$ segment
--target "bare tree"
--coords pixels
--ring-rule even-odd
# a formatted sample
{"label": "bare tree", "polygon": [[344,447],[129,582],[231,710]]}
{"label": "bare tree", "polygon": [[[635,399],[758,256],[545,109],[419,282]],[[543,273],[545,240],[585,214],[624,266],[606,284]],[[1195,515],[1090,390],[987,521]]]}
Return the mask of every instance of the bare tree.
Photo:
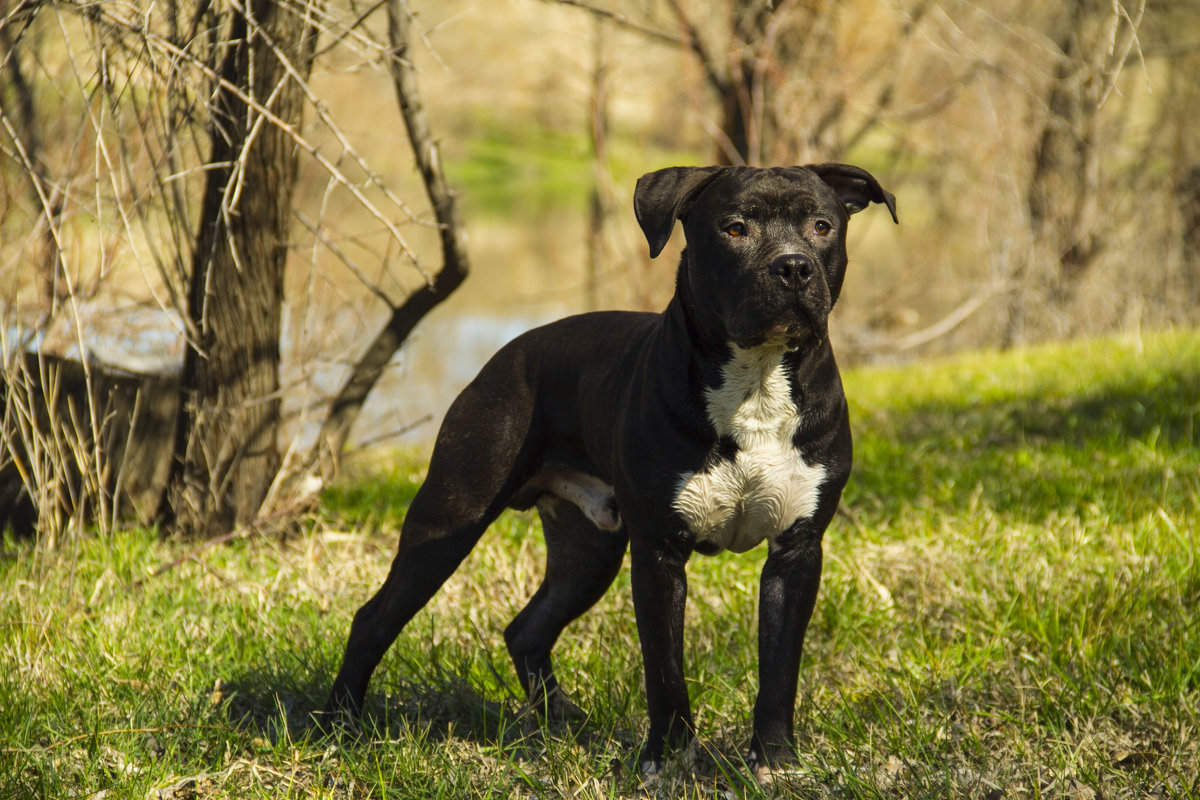
{"label": "bare tree", "polygon": [[757,164],[760,160],[764,118],[765,94],[769,87],[766,77],[766,66],[769,62],[767,31],[777,12],[775,5],[765,0],[735,0],[728,8],[728,25],[722,33],[725,37],[723,44],[716,49],[706,41],[706,36],[681,0],[671,0],[670,4],[682,33],[699,63],[707,82],[720,102],[720,126],[717,132],[717,163]]}
{"label": "bare tree", "polygon": [[[1152,0],[1143,30],[1144,42],[1142,56],[1162,60],[1166,78],[1148,137],[1137,155],[1142,164],[1151,164],[1166,158],[1169,165],[1170,191],[1157,194],[1157,203],[1148,204],[1146,226],[1150,231],[1166,222],[1167,253],[1177,253],[1179,267],[1177,276],[1165,268],[1158,282],[1166,298],[1173,298],[1185,313],[1200,307],[1200,142],[1194,134],[1200,121],[1200,32],[1195,24],[1200,18],[1200,1],[1180,0],[1168,3],[1163,0]],[[1154,198],[1156,176],[1152,170],[1139,171],[1138,190]]]}
{"label": "bare tree", "polygon": [[668,0],[676,31],[667,31],[657,22],[640,20],[614,9],[581,0],[552,0],[557,3],[584,9],[599,19],[636,32],[657,45],[685,46],[694,56],[720,108],[720,120],[711,131],[716,141],[715,157],[718,163],[750,164],[761,162],[771,93],[779,78],[779,64],[774,50],[777,36],[783,24],[798,17],[811,22],[811,9],[803,2],[764,0],[731,0],[715,16],[707,6],[703,13],[704,25],[697,21],[694,10],[683,0]]}
{"label": "bare tree", "polygon": [[189,335],[182,376],[183,399],[175,442],[175,463],[165,495],[163,522],[185,534],[208,536],[250,523],[257,517],[281,465],[276,441],[280,419],[279,356],[284,271],[298,156],[289,131],[299,126],[305,101],[302,85],[309,77],[318,34],[310,7],[256,0],[233,10],[209,124],[212,150],[188,292]]}
{"label": "bare tree", "polygon": [[[297,481],[319,457],[335,465],[358,410],[388,361],[420,318],[459,284],[468,272],[462,231],[420,103],[408,50],[411,18],[404,3],[389,3],[389,43],[377,42],[365,27],[368,14],[313,2],[287,3],[105,4],[61,0],[3,7],[0,39],[18,44],[30,29],[48,34],[70,58],[15,62],[14,48],[2,53],[0,117],[0,177],[31,187],[29,202],[0,207],[4,230],[20,230],[31,219],[57,245],[43,283],[57,279],[65,301],[49,308],[41,330],[22,332],[17,347],[46,340],[44,330],[62,328],[82,363],[82,413],[69,417],[87,450],[88,469],[70,506],[93,508],[82,494],[111,492],[107,428],[114,415],[102,401],[108,372],[93,355],[89,327],[96,322],[78,283],[85,276],[95,297],[114,296],[103,280],[117,260],[140,270],[151,307],[183,325],[182,398],[173,435],[157,425],[161,448],[174,451],[168,482],[157,503],[158,519],[184,535],[214,536],[294,512],[294,492],[313,492],[314,483]],[[381,241],[419,269],[416,255],[398,228],[418,218],[352,144],[309,81],[314,59],[331,49],[348,52],[365,64],[385,64],[393,73],[396,92],[435,214],[446,254],[445,268],[404,303],[392,306],[392,319],[362,357],[331,408],[319,446],[309,453],[280,441],[283,414],[280,347],[285,268],[298,249],[289,227],[294,215],[312,232],[311,253],[328,254],[323,269],[344,267],[372,298],[385,294],[344,249],[358,234],[328,234],[323,210],[315,221],[300,212],[295,187],[304,162],[311,180],[325,177],[324,202],[338,213],[348,205],[379,224],[369,248]],[[40,385],[16,392],[24,361],[12,357],[12,328],[0,328],[0,347],[13,367],[0,383],[4,406],[0,498],[7,497],[12,479],[20,496],[53,502],[72,475],[80,448],[40,447],[62,431],[52,419],[49,429],[16,423],[30,419]],[[39,80],[85,110],[72,140],[44,133],[67,117],[25,110],[36,93],[21,66],[36,62]],[[4,270],[12,292],[1,312],[10,326],[28,297],[26,272]],[[63,164],[66,153],[95,161],[73,187],[41,167]],[[120,231],[106,239],[67,233],[77,216]],[[23,263],[29,250],[8,238],[0,247],[5,265]],[[28,470],[29,452],[60,454],[55,469]],[[48,506],[33,509],[43,529],[59,525]],[[79,24],[42,25],[49,8]],[[318,33],[328,43],[317,51]]]}
{"label": "bare tree", "polygon": [[609,74],[611,67],[608,60],[607,41],[609,37],[608,22],[602,18],[595,18],[593,22],[592,41],[591,87],[587,128],[591,147],[592,162],[587,233],[588,260],[583,303],[590,311],[600,307],[601,274],[614,259],[614,249],[609,241],[609,231],[615,212],[615,190],[609,165],[610,95],[611,90]]}
{"label": "bare tree", "polygon": [[[1114,89],[1115,80],[1135,43],[1146,6],[1145,0],[1129,11],[1121,4],[1095,0],[1071,0],[1056,11],[1049,27],[1057,50],[1052,77],[1046,89],[1044,112],[1033,153],[1027,200],[1034,263],[1023,265],[1018,275],[1023,289],[1014,294],[1006,340],[1011,343],[1020,337],[1031,299],[1041,293],[1050,301],[1051,313],[1057,316],[1073,295],[1075,288],[1106,246],[1105,233],[1097,212],[1103,192],[1103,163],[1104,153],[1102,108]],[[1030,296],[1029,287],[1042,283],[1045,289]]]}

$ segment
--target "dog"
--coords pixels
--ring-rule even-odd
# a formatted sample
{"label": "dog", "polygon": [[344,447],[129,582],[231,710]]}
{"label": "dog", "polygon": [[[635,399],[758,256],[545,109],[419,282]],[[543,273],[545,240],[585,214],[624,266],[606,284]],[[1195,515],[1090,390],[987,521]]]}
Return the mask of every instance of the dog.
{"label": "dog", "polygon": [[844,283],[848,217],[874,203],[884,204],[897,223],[895,200],[868,171],[850,165],[828,163],[798,167],[671,167],[644,175],[636,184],[633,209],[654,258],[663,250],[679,220],[686,238],[673,296],[663,313],[609,311],[578,314],[527,332],[500,349],[450,406],[437,437],[426,479],[407,511],[394,561],[382,587],[356,614],[326,709],[334,714],[358,713],[372,673],[403,627],[453,573],[502,509],[538,507],[546,539],[547,565],[541,586],[504,632],[506,645],[531,706],[555,717],[582,714],[559,687],[550,652],[563,629],[597,602],[614,580],[629,549],[636,621],[643,658],[649,729],[636,761],[643,774],[659,772],[666,752],[686,748],[696,736],[682,665],[686,564],[692,554],[742,553],[765,541],[770,549],[760,577],[759,684],[747,760],[758,771],[795,762],[793,721],[802,644],[818,591],[824,531],[834,515],[851,469],[852,448],[846,401],[828,335],[828,319]]}

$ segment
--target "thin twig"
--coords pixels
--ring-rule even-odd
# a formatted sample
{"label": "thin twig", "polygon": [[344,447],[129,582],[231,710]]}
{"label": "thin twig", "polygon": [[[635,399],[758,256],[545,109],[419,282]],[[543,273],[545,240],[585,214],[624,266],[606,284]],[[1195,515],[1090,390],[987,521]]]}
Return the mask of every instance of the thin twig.
{"label": "thin twig", "polygon": [[1011,290],[1010,282],[990,284],[967,299],[940,320],[922,330],[908,335],[894,342],[890,349],[901,352],[917,348],[949,333],[964,322],[993,298]]}
{"label": "thin twig", "polygon": [[408,56],[412,40],[412,14],[405,0],[387,0],[388,34],[391,51],[390,65],[397,99],[424,187],[440,228],[442,266],[425,285],[416,290],[399,306],[395,308],[388,322],[369,345],[354,366],[350,376],[334,399],[318,437],[318,456],[329,469],[347,441],[349,433],[367,398],[393,356],[420,320],[454,291],[467,278],[469,263],[465,233],[459,220],[456,199],[445,177],[437,145],[429,128],[421,98],[416,73]]}
{"label": "thin twig", "polygon": [[[108,3],[98,6],[88,4],[89,13],[98,15],[110,25],[144,38],[147,44],[193,66],[223,90],[231,94],[258,114],[263,119],[286,133],[297,145],[323,168],[344,188],[351,193],[362,208],[384,225],[410,262],[420,269],[420,261],[394,223],[367,198],[359,187],[345,175],[343,171],[327,157],[295,127],[282,119],[263,103],[250,96],[240,88],[221,76],[214,68],[163,37],[148,30],[139,23],[123,19],[112,14]],[[383,181],[368,168],[367,172],[373,185],[381,185]],[[348,151],[352,158],[358,154],[353,151]],[[401,204],[401,210],[407,212]]]}
{"label": "thin twig", "polygon": [[679,46],[685,46],[689,44],[687,39],[638,22],[621,13],[606,9],[581,0],[544,0],[555,4],[579,8],[603,19],[609,20],[621,27],[637,32],[659,42]]}

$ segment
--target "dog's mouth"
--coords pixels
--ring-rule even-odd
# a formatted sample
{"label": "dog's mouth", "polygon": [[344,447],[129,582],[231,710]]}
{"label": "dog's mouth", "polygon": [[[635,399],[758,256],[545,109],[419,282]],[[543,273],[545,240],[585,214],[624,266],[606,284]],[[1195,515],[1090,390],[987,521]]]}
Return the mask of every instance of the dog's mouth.
{"label": "dog's mouth", "polygon": [[823,281],[813,281],[810,285],[792,290],[776,285],[758,287],[753,291],[730,294],[742,298],[740,302],[730,303],[722,315],[728,339],[742,348],[767,344],[792,350],[811,347],[814,342],[819,343],[827,337],[829,315],[832,304]]}
{"label": "dog's mouth", "polygon": [[739,347],[746,348],[766,344],[785,347],[790,350],[799,349],[813,342],[821,342],[827,336],[827,315],[810,308],[805,304],[798,304],[783,319],[781,315],[774,315],[765,323],[743,326],[751,330],[742,335],[735,333],[731,338]]}
{"label": "dog's mouth", "polygon": [[821,342],[825,337],[827,328],[823,325],[818,326],[808,319],[802,322],[778,322],[752,335],[731,337],[733,342],[739,347],[745,349],[762,345],[781,346],[789,350],[797,350],[813,342]]}

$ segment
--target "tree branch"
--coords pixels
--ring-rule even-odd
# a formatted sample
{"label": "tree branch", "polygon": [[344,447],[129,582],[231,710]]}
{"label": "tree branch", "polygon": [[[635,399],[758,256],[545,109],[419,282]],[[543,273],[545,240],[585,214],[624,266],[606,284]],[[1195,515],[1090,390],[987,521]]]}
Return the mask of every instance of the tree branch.
{"label": "tree branch", "polygon": [[697,27],[692,21],[678,0],[667,0],[686,34],[684,42],[688,45],[698,59],[707,79],[711,86],[719,95],[724,96],[729,90],[732,78],[726,74],[722,74],[717,60],[708,49]]}
{"label": "tree branch", "polygon": [[389,321],[370,344],[354,366],[350,376],[333,402],[318,439],[323,475],[331,472],[368,395],[383,373],[391,359],[419,321],[458,287],[470,271],[464,231],[458,217],[455,196],[445,179],[436,143],[431,134],[420,98],[416,74],[409,57],[412,15],[405,0],[387,0],[388,34],[391,51],[389,63],[397,98],[420,174],[440,230],[442,257],[442,268],[393,311]]}
{"label": "tree branch", "polygon": [[636,32],[663,43],[675,45],[689,45],[688,41],[680,36],[662,31],[630,19],[626,15],[596,6],[582,0],[544,0],[548,2],[582,9],[600,18],[608,20],[620,26]]}

